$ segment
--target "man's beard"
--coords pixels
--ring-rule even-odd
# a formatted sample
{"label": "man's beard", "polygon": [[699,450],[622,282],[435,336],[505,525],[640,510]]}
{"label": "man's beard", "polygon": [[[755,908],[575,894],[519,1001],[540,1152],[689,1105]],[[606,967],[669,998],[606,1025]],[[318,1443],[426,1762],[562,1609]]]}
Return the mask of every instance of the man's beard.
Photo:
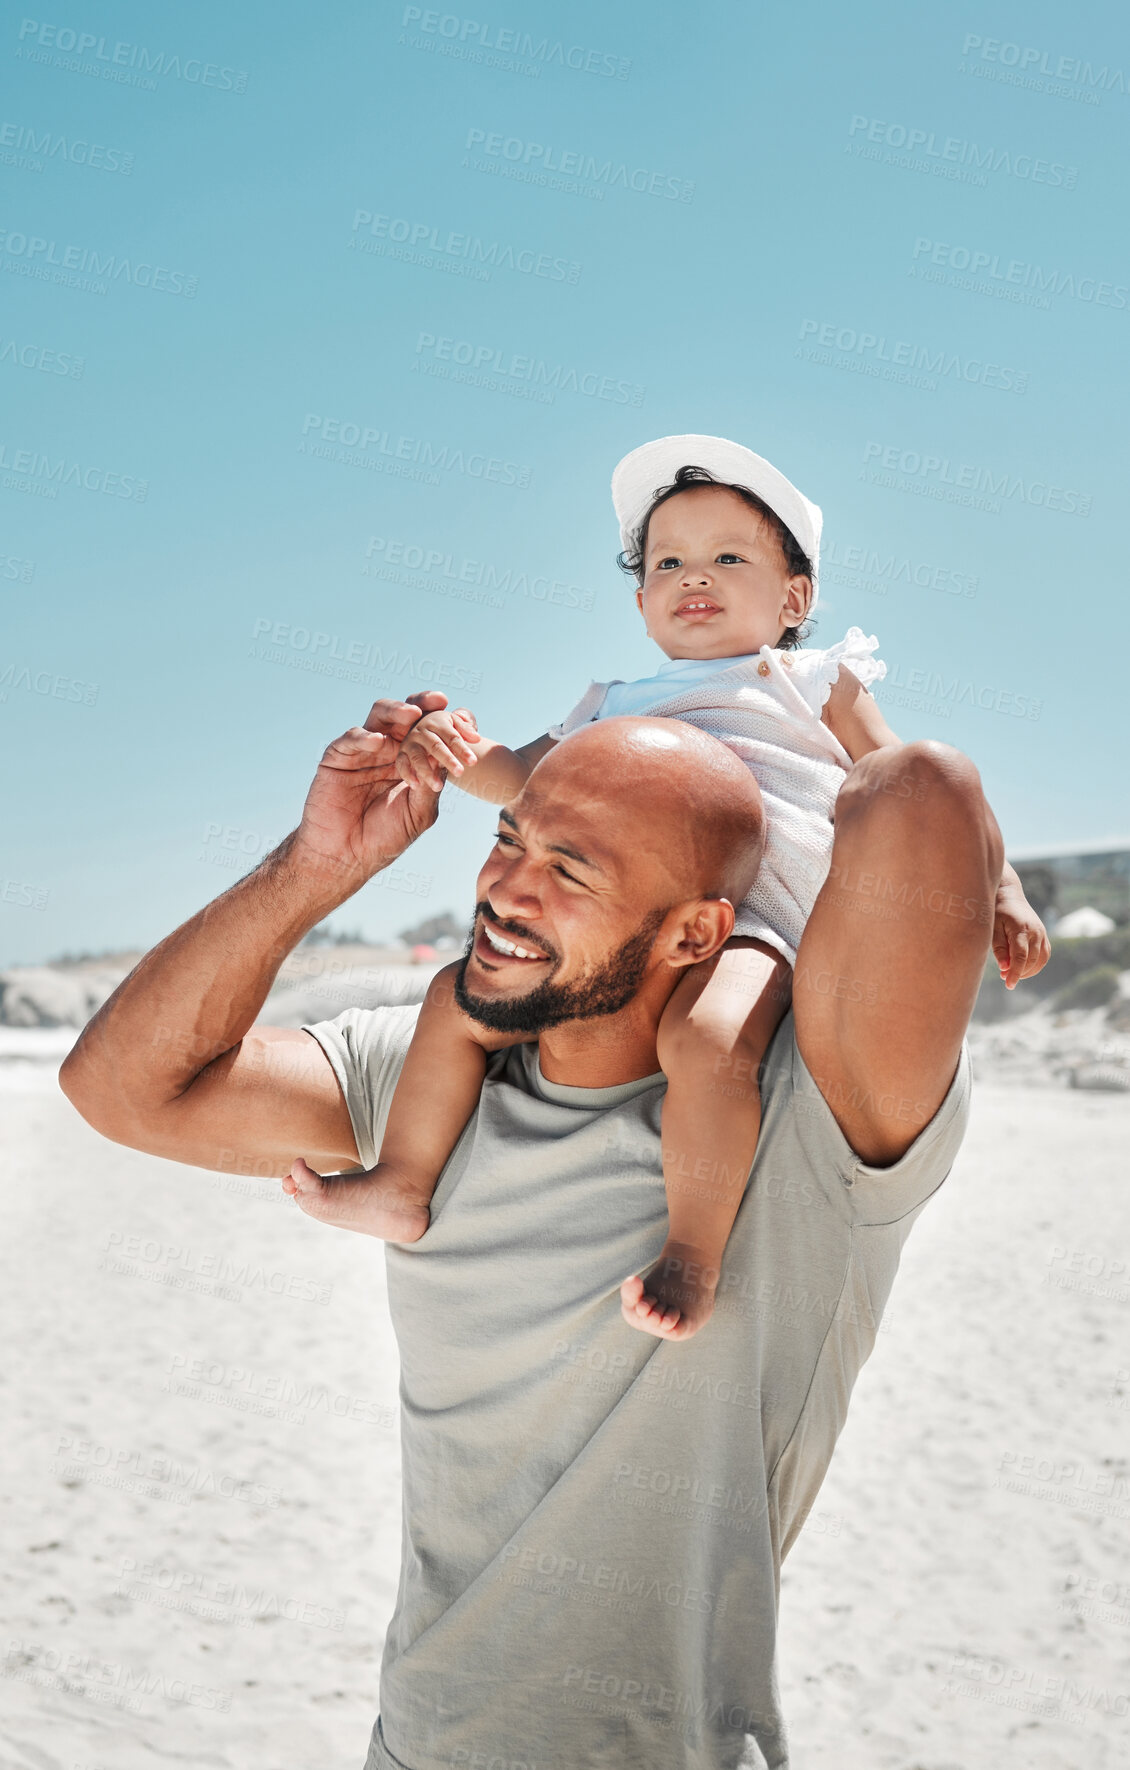
{"label": "man's beard", "polygon": [[[482,998],[469,993],[465,976],[475,937],[475,922],[488,905],[479,904],[473,920],[467,946],[455,978],[454,993],[458,1006],[479,1024],[493,1031],[535,1036],[566,1021],[591,1019],[620,1012],[636,993],[644,975],[655,936],[667,912],[663,910],[652,911],[632,936],[599,966],[588,971],[572,983],[555,983],[552,974],[523,996],[510,998]],[[536,940],[527,930],[516,928],[510,938]],[[559,955],[548,952],[547,956],[559,963]],[[499,931],[510,932],[505,923],[499,923]],[[544,942],[536,942],[544,950]]]}

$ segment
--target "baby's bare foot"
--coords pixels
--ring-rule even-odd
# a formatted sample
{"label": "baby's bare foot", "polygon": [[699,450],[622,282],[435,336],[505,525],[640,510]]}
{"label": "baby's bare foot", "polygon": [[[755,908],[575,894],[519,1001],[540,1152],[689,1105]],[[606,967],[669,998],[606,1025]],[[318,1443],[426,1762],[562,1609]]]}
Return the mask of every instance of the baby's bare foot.
{"label": "baby's bare foot", "polygon": [[300,1157],[281,1185],[307,1215],[327,1224],[397,1242],[414,1242],[421,1238],[429,1226],[430,1212],[418,1195],[406,1191],[399,1177],[379,1166],[365,1173],[349,1177],[319,1175]]}
{"label": "baby's bare foot", "polygon": [[689,1339],[703,1327],[713,1313],[715,1292],[719,1276],[718,1265],[707,1258],[702,1249],[668,1240],[654,1265],[646,1274],[630,1276],[621,1287],[621,1306],[624,1319],[635,1328],[667,1340]]}

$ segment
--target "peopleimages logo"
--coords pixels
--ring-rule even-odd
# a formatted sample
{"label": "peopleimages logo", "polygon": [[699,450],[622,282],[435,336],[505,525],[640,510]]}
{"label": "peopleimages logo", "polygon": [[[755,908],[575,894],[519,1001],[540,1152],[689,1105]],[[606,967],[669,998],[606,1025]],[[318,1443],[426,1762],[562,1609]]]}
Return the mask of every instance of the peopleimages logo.
{"label": "peopleimages logo", "polygon": [[303,420],[299,452],[322,458],[383,471],[401,470],[406,478],[422,472],[426,483],[440,485],[439,472],[455,472],[473,478],[527,490],[531,476],[531,467],[423,438],[400,436],[374,426],[308,413]]}
{"label": "peopleimages logo", "polygon": [[122,1662],[101,1660],[98,1656],[78,1649],[66,1653],[41,1641],[11,1639],[5,1650],[5,1662],[0,1670],[21,1681],[83,1697],[103,1705],[144,1713],[141,1707],[143,1697],[154,1694],[168,1702],[193,1705],[225,1713],[231,1710],[231,1692]]}
{"label": "peopleimages logo", "polygon": [[[3,269],[48,280],[75,281],[65,273],[80,272],[106,283],[122,281],[161,292],[190,297],[197,294],[197,277],[119,256],[111,252],[101,254],[97,248],[67,244],[61,246],[57,241],[15,230],[0,230],[0,249],[4,254]],[[59,273],[53,276],[48,267]]]}
{"label": "peopleimages logo", "polygon": [[0,471],[26,479],[38,487],[41,495],[54,498],[59,488],[68,486],[139,502],[147,501],[148,481],[59,457],[54,459],[33,449],[10,448],[6,442],[0,441]]}
{"label": "peopleimages logo", "polygon": [[823,545],[821,553],[821,582],[830,581],[849,589],[863,589],[875,594],[886,594],[891,585],[907,585],[967,598],[977,595],[979,579],[971,574],[922,562],[891,552],[883,552],[872,546],[839,542],[833,539]]}
{"label": "peopleimages logo", "polygon": [[39,669],[33,678],[26,662],[18,667],[13,663],[9,663],[0,669],[0,704],[7,702],[9,689],[19,688],[45,696],[92,706],[96,705],[100,686]]}
{"label": "peopleimages logo", "polygon": [[857,114],[852,116],[849,128],[849,143],[859,141],[893,149],[904,149],[908,155],[918,154],[943,164],[966,167],[982,173],[1003,173],[1038,184],[1074,189],[1078,178],[1078,168],[1004,147],[985,147],[965,138],[938,135],[935,131],[895,122],[891,123]]}
{"label": "peopleimages logo", "polygon": [[914,242],[912,276],[916,265],[936,266],[949,271],[968,272],[970,279],[980,278],[1043,295],[1066,295],[1088,303],[1120,309],[1130,306],[1130,286],[1016,259],[1005,259],[999,253],[960,244],[955,245],[920,236]]}
{"label": "peopleimages logo", "polygon": [[[494,52],[498,56],[511,56],[542,65],[554,65],[606,78],[627,79],[632,65],[630,60],[612,54],[535,36],[528,31],[511,28],[500,28],[484,21],[407,5],[401,19],[402,28],[413,24],[420,32],[479,50]],[[492,65],[492,57],[487,57],[487,65]]]}
{"label": "peopleimages logo", "polygon": [[948,1679],[942,1686],[943,1695],[973,1696],[1043,1718],[1083,1726],[1085,1709],[1121,1717],[1130,1713],[1130,1693],[1090,1682],[1078,1683],[1071,1674],[1058,1675],[996,1659],[985,1659],[962,1651],[952,1655]]}
{"label": "peopleimages logo", "polygon": [[[248,76],[245,71],[162,50],[154,51],[141,45],[118,41],[108,47],[108,38],[89,32],[24,18],[18,30],[18,42],[29,47],[16,55],[26,54],[29,60],[52,60],[69,71],[89,71],[123,84],[143,84],[153,91],[157,87],[155,81],[130,79],[130,72],[180,79],[188,83],[239,93],[245,92]],[[32,53],[32,46],[80,56],[91,54],[95,59],[92,63],[71,62]]]}
{"label": "peopleimages logo", "polygon": [[533,173],[557,174],[574,177],[605,188],[621,187],[634,192],[672,201],[693,202],[695,187],[694,182],[609,159],[605,160],[579,150],[562,150],[552,145],[473,127],[468,131],[464,146],[465,150],[479,149],[486,156],[522,167]]}
{"label": "peopleimages logo", "polygon": [[325,652],[326,657],[365,665],[390,676],[399,675],[433,686],[477,693],[482,684],[482,674],[451,662],[395,649],[386,651],[379,644],[349,641],[345,652],[340,651],[341,637],[260,616],[254,623],[252,637],[257,640],[266,637],[272,645],[315,655]]}
{"label": "peopleimages logo", "polygon": [[20,344],[14,339],[0,337],[0,363],[8,363],[28,369],[75,378],[82,378],[85,366],[84,358],[30,343]]}
{"label": "peopleimages logo", "polygon": [[883,334],[806,318],[801,324],[799,337],[802,342],[813,341],[824,350],[857,356],[865,367],[875,374],[882,374],[880,365],[909,370],[914,375],[960,381],[1006,392],[1023,393],[1027,390],[1028,372],[966,356],[943,347],[932,347],[889,338]]}
{"label": "peopleimages logo", "polygon": [[895,663],[882,681],[875,684],[873,692],[878,703],[902,706],[948,718],[954,706],[964,705],[1012,717],[1038,721],[1042,713],[1043,701],[1032,696],[958,677],[948,678],[939,671],[922,668],[904,669]]}
{"label": "peopleimages logo", "polygon": [[557,392],[571,392],[619,404],[641,405],[646,392],[641,385],[558,363],[551,365],[541,359],[508,351],[498,347],[421,332],[417,339],[413,368],[488,388],[514,383],[514,390],[530,388],[548,404]]}
{"label": "peopleimages logo", "polygon": [[534,601],[591,612],[594,605],[594,591],[561,580],[459,556],[445,550],[391,538],[370,536],[362,574],[458,599],[485,603],[489,607],[503,608],[505,595],[522,596]]}
{"label": "peopleimages logo", "polygon": [[134,153],[61,135],[53,135],[50,129],[37,130],[35,126],[6,122],[0,125],[0,146],[43,159],[61,159],[72,163],[123,174],[132,173]]}
{"label": "peopleimages logo", "polygon": [[[870,483],[891,485],[892,489],[926,488],[925,495],[943,497],[952,494],[947,501],[971,503],[998,512],[1003,499],[1082,517],[1091,515],[1092,495],[989,467],[953,461],[948,457],[873,441],[865,443],[863,475]],[[989,501],[978,505],[977,499]]]}
{"label": "peopleimages logo", "polygon": [[579,262],[495,240],[488,242],[477,236],[450,230],[445,232],[429,223],[358,209],[354,213],[352,234],[366,234],[379,245],[370,246],[367,239],[349,240],[349,249],[369,250],[415,262],[424,262],[445,268],[464,268],[482,280],[489,280],[492,269],[506,269],[547,280],[577,284],[583,267]]}
{"label": "peopleimages logo", "polygon": [[[967,33],[962,44],[962,71],[1059,95],[1058,86],[1047,87],[1046,80],[1061,84],[1065,92],[1086,102],[1099,103],[1102,91],[1125,94],[1130,90],[1130,81],[1123,69],[1106,64],[1098,66],[1074,56],[1055,55],[1047,50]],[[1012,71],[1010,75],[997,69]]]}

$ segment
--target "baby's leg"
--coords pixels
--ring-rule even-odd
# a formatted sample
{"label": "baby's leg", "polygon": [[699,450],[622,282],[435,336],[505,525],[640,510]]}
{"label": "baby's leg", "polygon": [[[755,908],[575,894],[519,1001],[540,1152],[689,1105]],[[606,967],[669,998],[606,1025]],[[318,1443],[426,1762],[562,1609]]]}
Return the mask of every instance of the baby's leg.
{"label": "baby's leg", "polygon": [[657,1263],[645,1274],[630,1277],[621,1288],[622,1312],[631,1325],[670,1340],[692,1336],[712,1314],[722,1254],[747,1182],[758,1140],[761,1112],[758,1073],[767,1046],[789,1003],[792,971],[783,957],[765,943],[747,939],[732,940],[714,959],[693,967],[678,983],[659,1023],[659,1059],[669,1082],[662,1112],[662,1151],[669,1215],[668,1236]]}
{"label": "baby's leg", "polygon": [[480,1028],[456,1006],[452,986],[457,964],[440,970],[429,987],[394,1094],[377,1166],[361,1175],[322,1178],[300,1158],[283,1184],[305,1212],[323,1222],[398,1242],[414,1242],[424,1234],[430,1221],[429,1206],[438,1178],[477,1102],[484,1075],[487,1051],[516,1041]]}

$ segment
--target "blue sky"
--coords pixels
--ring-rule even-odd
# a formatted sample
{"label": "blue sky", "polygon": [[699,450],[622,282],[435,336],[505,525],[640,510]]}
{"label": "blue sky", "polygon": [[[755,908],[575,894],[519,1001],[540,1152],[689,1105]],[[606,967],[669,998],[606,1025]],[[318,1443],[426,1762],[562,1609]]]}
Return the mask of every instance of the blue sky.
{"label": "blue sky", "polygon": [[[974,755],[1013,851],[1125,837],[1130,821],[1114,758],[1123,750],[1125,397],[1130,280],[1125,234],[1130,30],[1122,7],[676,4],[504,4],[459,0],[460,9],[80,5],[4,23],[0,370],[5,416],[0,474],[0,696],[6,839],[0,870],[0,963],[157,942],[293,828],[321,750],[383,694],[449,680],[492,735],[522,743],[564,714],[592,677],[644,675],[658,663],[619,571],[607,480],[619,455],[651,436],[693,430],[735,437],[773,459],[826,513],[819,644],[860,624],[889,663],[886,716],[903,736],[941,736]],[[468,911],[493,812],[449,791],[443,817],[390,881],[373,881],[333,919],[377,939],[440,909]]]}

